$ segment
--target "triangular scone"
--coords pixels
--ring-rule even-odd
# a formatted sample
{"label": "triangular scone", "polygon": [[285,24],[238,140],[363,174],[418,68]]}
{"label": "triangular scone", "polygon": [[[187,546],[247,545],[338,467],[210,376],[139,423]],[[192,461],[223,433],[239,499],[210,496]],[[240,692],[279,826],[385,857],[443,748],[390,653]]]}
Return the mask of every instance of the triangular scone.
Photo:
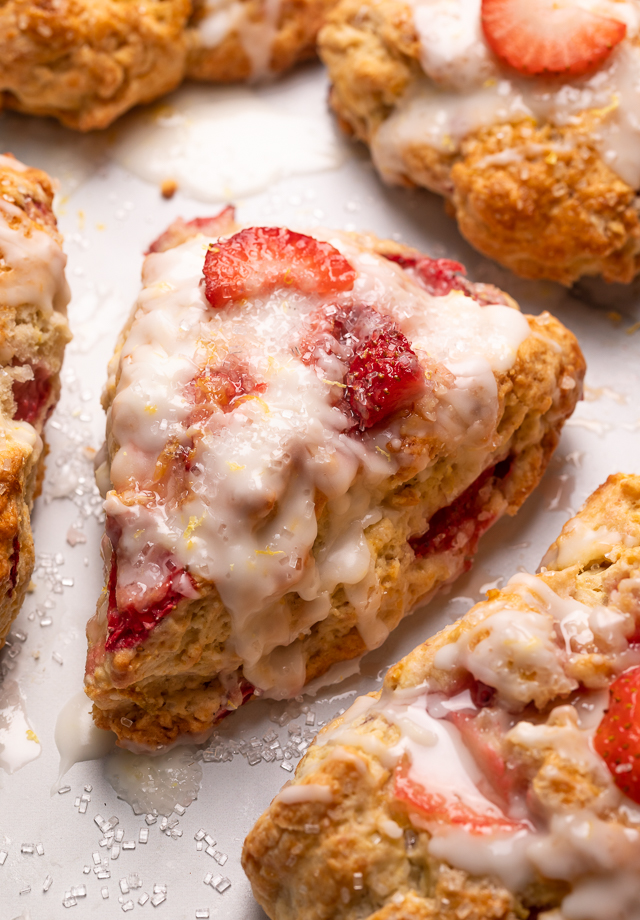
{"label": "triangular scone", "polygon": [[27,167],[10,155],[0,156],[0,648],[4,645],[7,633],[22,604],[33,571],[34,553],[29,514],[44,472],[43,428],[57,401],[60,390],[59,374],[66,344],[70,338],[66,315],[69,292],[64,273],[66,258],[52,209],[53,191],[49,177],[40,170]]}
{"label": "triangular scone", "polygon": [[310,237],[281,228],[246,228],[235,234],[229,208],[215,220],[177,221],[153,246],[143,268],[143,289],[117,347],[106,392],[107,449],[97,474],[106,495],[105,587],[90,625],[86,683],[97,725],[115,730],[122,744],[154,747],[210,731],[214,722],[253,694],[282,698],[298,694],[306,681],[381,644],[403,616],[469,567],[480,535],[504,512],[513,514],[541,477],[564,423],[580,395],[584,362],[574,337],[549,314],[525,318],[509,298],[493,287],[469,283],[456,263],[431,259],[393,243],[326,230]]}
{"label": "triangular scone", "polygon": [[350,709],[323,729],[287,785],[252,829],[245,843],[243,862],[258,901],[273,920],[428,920],[544,917],[548,920],[627,920],[638,915],[640,885],[640,477],[617,474],[596,491],[547,552],[540,575],[519,574],[452,625],[420,646],[387,673],[381,692],[358,698]]}

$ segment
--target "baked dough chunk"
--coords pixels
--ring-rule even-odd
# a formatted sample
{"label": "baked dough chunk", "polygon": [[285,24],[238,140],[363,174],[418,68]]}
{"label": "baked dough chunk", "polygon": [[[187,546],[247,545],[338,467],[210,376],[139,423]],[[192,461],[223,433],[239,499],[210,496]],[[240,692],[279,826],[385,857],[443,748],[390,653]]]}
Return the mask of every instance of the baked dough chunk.
{"label": "baked dough chunk", "polygon": [[144,3],[128,0],[0,0],[0,100],[4,106],[32,114],[53,116],[69,127],[83,131],[104,128],[133,106],[151,101],[174,89],[185,78],[221,82],[269,77],[315,55],[317,33],[333,0],[194,0],[150,0]]}
{"label": "baked dough chunk", "polygon": [[117,345],[104,395],[108,441],[97,472],[106,499],[105,588],[89,626],[86,686],[97,725],[116,731],[121,745],[155,747],[209,732],[216,721],[252,695],[288,698],[333,665],[379,646],[403,616],[469,567],[480,535],[503,513],[514,513],[540,478],[580,393],[585,363],[573,335],[548,313],[525,318],[510,299],[492,286],[471,284],[458,263],[431,259],[392,242],[326,230],[308,236],[282,228],[234,228],[231,208],[215,218],[176,223],[153,244],[143,269],[143,289]]}
{"label": "baked dough chunk", "polygon": [[247,836],[242,860],[257,899],[272,920],[439,920],[520,918],[604,920],[635,917],[640,891],[640,477],[617,474],[595,492],[547,553],[539,575],[517,574],[456,623],[419,646],[386,674],[381,692],[358,698],[349,710],[322,730],[288,783]]}
{"label": "baked dough chunk", "polygon": [[190,47],[186,76],[198,80],[224,82],[264,78],[284,71],[297,62],[314,57],[316,53],[316,37],[328,10],[336,0],[221,0],[195,0],[193,17],[190,23]]}
{"label": "baked dough chunk", "polygon": [[[463,235],[479,250],[526,278],[551,278],[569,286],[580,276],[601,274],[607,281],[630,282],[640,267],[640,229],[636,193],[640,185],[640,144],[634,118],[640,104],[640,88],[634,75],[640,67],[640,4],[635,0],[604,1],[591,5],[623,22],[627,34],[595,69],[578,76],[525,75],[508,66],[491,50],[481,27],[481,0],[437,0],[431,4],[401,0],[342,0],[331,13],[319,37],[319,50],[332,78],[331,103],[344,128],[370,145],[375,165],[389,183],[423,186],[445,197]],[[528,4],[510,4],[524,13]],[[575,0],[568,0],[564,6],[579,5]]]}
{"label": "baked dough chunk", "polygon": [[64,273],[66,258],[61,247],[62,242],[51,207],[53,196],[51,181],[45,173],[25,166],[10,155],[0,156],[0,643],[2,647],[13,620],[21,607],[33,571],[34,553],[29,514],[44,471],[43,427],[58,399],[60,388],[59,375],[66,343],[70,338],[66,315],[69,292]]}
{"label": "baked dough chunk", "polygon": [[187,40],[185,28],[191,9],[190,0],[71,0],[3,0],[0,4],[0,91],[5,107],[38,115],[52,115],[69,127],[84,131],[105,127],[120,115],[137,104],[150,101],[175,88],[183,79],[186,63]]}

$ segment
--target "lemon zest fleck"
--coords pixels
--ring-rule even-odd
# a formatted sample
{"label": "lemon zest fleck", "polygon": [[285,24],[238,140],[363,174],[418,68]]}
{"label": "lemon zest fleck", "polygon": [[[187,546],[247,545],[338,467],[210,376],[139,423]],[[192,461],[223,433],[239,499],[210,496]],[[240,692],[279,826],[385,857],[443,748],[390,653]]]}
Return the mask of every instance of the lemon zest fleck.
{"label": "lemon zest fleck", "polygon": [[255,550],[255,553],[261,555],[273,556],[281,554],[284,554],[284,551],[275,551],[268,549],[264,550]]}
{"label": "lemon zest fleck", "polygon": [[323,378],[321,378],[323,382],[329,385],[336,386],[340,387],[345,389],[349,387],[346,385],[337,381],[334,381]]}
{"label": "lemon zest fleck", "polygon": [[34,731],[32,729],[28,729],[26,732],[26,736],[29,741],[32,741],[39,744],[40,743],[38,738]]}
{"label": "lemon zest fleck", "polygon": [[241,465],[237,463],[234,461],[227,461],[227,464],[232,471],[240,471],[246,468],[245,465]]}
{"label": "lemon zest fleck", "polygon": [[205,518],[205,514],[203,514],[199,519],[195,516],[190,516],[188,524],[185,530],[183,535],[184,539],[188,541],[188,548],[191,548],[191,542],[190,538],[195,530],[202,524]]}
{"label": "lemon zest fleck", "polygon": [[382,454],[388,459],[390,459],[390,453],[389,453],[379,446],[376,446],[376,450]]}

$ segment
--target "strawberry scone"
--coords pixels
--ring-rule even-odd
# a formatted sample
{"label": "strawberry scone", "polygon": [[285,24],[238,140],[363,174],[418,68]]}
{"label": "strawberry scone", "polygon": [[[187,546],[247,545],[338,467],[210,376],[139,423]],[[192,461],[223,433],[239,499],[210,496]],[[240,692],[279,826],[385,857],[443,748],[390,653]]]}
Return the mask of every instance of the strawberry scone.
{"label": "strawberry scone", "polygon": [[197,80],[227,82],[239,80],[260,80],[289,69],[294,63],[315,57],[317,34],[335,0],[195,0],[193,17],[190,22],[187,77]]}
{"label": "strawberry scone", "polygon": [[323,729],[287,784],[247,837],[242,860],[257,899],[272,920],[535,920],[635,920],[640,902],[640,477],[618,474],[595,492],[547,553],[539,575],[518,574],[457,622],[421,645],[387,673],[381,692],[358,698],[351,708]]}
{"label": "strawberry scone", "polygon": [[340,0],[320,34],[318,47],[332,79],[331,103],[343,126],[370,146],[375,165],[386,182],[425,187],[445,197],[463,235],[479,250],[526,278],[552,278],[568,286],[581,276],[601,274],[607,281],[630,282],[640,268],[640,227],[636,195],[640,182],[640,0],[363,0]]}
{"label": "strawberry scone", "polygon": [[105,127],[120,115],[137,104],[151,101],[175,88],[184,77],[188,42],[185,28],[192,10],[189,0],[72,0],[5,0],[0,5],[0,100],[5,107],[32,114],[54,116],[67,126],[84,131]]}
{"label": "strawberry scone", "polygon": [[527,318],[496,288],[467,281],[459,264],[430,258],[394,243],[329,231],[305,235],[281,227],[235,227],[231,207],[216,218],[177,222],[153,244],[143,269],[143,289],[117,345],[104,398],[108,440],[96,474],[106,498],[105,587],[88,630],[86,686],[97,725],[117,732],[121,746],[153,748],[209,732],[216,721],[251,696],[291,697],[333,665],[378,647],[405,614],[468,568],[481,534],[504,513],[514,513],[540,478],[580,393],[585,363],[573,335],[548,314]]}
{"label": "strawberry scone", "polygon": [[7,633],[21,606],[30,581],[34,563],[34,552],[30,521],[30,511],[44,472],[43,428],[58,399],[60,388],[59,376],[66,343],[71,339],[65,315],[69,292],[64,273],[66,259],[52,209],[53,191],[49,177],[39,170],[27,167],[10,155],[0,156],[0,645],[4,645]]}
{"label": "strawberry scone", "polygon": [[317,33],[333,0],[193,0],[146,0],[63,0],[53,3],[43,0],[4,0],[0,5],[0,106],[32,114],[54,116],[66,126],[83,131],[104,128],[135,105],[152,101],[176,88],[184,78],[223,82],[270,77],[315,54]]}

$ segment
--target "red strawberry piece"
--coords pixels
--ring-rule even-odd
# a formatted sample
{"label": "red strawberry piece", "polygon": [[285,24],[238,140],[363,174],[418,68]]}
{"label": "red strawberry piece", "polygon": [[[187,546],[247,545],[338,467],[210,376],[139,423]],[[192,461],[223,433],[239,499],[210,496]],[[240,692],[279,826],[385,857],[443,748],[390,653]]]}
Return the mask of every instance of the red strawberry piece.
{"label": "red strawberry piece", "polygon": [[425,256],[412,256],[400,254],[389,254],[385,258],[400,265],[405,269],[413,269],[423,287],[433,296],[445,296],[452,290],[463,290],[465,270],[464,266],[455,261],[447,259],[435,259]]}
{"label": "red strawberry piece", "polygon": [[161,619],[168,615],[185,596],[180,589],[183,576],[188,579],[194,592],[198,590],[196,584],[188,573],[169,562],[166,567],[174,569],[159,586],[146,592],[141,599],[119,606],[118,601],[119,592],[117,555],[114,549],[112,556],[108,590],[109,601],[107,618],[108,634],[105,644],[105,649],[110,652],[123,648],[130,648],[143,642]]}
{"label": "red strawberry piece", "polygon": [[[450,712],[447,718],[459,731],[465,746],[471,754],[484,777],[485,783],[489,788],[488,795],[506,804],[511,801],[519,785],[518,771],[506,760],[502,750],[502,743],[507,730],[505,712],[494,708],[476,712],[466,710]],[[492,688],[481,685],[494,696],[495,692]],[[470,694],[474,697],[474,688]]]}
{"label": "red strawberry piece", "polygon": [[46,371],[41,368],[35,368],[33,379],[26,381],[14,381],[12,390],[16,406],[15,419],[33,424],[38,421],[44,406],[48,401],[51,391],[51,381]]}
{"label": "red strawberry piece", "polygon": [[193,380],[191,386],[195,407],[190,419],[191,424],[204,420],[219,408],[225,413],[231,412],[237,405],[240,399],[244,396],[263,393],[266,389],[266,383],[257,383],[248,372],[239,367],[224,365],[220,368],[206,367]]}
{"label": "red strawberry piece", "polygon": [[466,269],[458,262],[447,259],[433,259],[427,256],[395,254],[384,254],[387,259],[396,263],[409,272],[427,292],[433,296],[445,296],[454,290],[461,291],[481,305],[508,305],[509,301],[501,290],[490,284],[472,282],[465,277]]}
{"label": "red strawberry piece", "polygon": [[455,547],[462,551],[469,562],[476,551],[479,539],[495,521],[495,515],[479,518],[491,493],[494,479],[505,480],[510,473],[512,460],[508,458],[483,471],[471,485],[449,505],[440,509],[431,517],[427,531],[423,534],[410,538],[409,542],[417,558],[421,558],[450,550]]}
{"label": "red strawberry piece", "polygon": [[405,336],[398,329],[383,329],[375,330],[369,338],[359,344],[356,348],[345,379],[347,400],[359,422],[361,429],[368,428],[386,418],[395,411],[410,404],[425,392],[425,375],[418,359]]}
{"label": "red strawberry piece", "polygon": [[526,827],[522,823],[515,821],[500,813],[497,807],[482,813],[477,812],[455,795],[449,796],[429,790],[411,778],[408,764],[404,760],[396,769],[394,781],[394,794],[396,799],[408,806],[410,810],[417,811],[435,824],[439,824],[464,826],[469,832],[476,834],[491,834],[497,831],[513,832]]}
{"label": "red strawberry piece", "polygon": [[348,261],[330,244],[283,228],[271,227],[254,227],[244,229],[210,247],[205,259],[204,272],[206,297],[212,307],[221,308],[249,297],[265,294],[279,286],[306,293],[326,294],[352,290],[356,274]]}
{"label": "red strawberry piece", "polygon": [[185,242],[189,239],[199,235],[216,237],[230,233],[236,228],[235,217],[235,208],[231,205],[226,207],[217,215],[212,217],[196,218],[190,221],[186,221],[180,217],[173,221],[170,225],[150,246],[146,254],[166,251]]}
{"label": "red strawberry piece", "polygon": [[618,20],[600,15],[582,7],[574,0],[486,0],[482,0],[482,27],[489,46],[500,59],[524,75],[551,75],[578,76],[595,68],[607,58],[615,46],[626,36],[626,25]]}
{"label": "red strawberry piece", "polygon": [[619,789],[636,803],[640,804],[640,667],[635,667],[624,672],[611,684],[609,708],[601,721],[594,738],[594,748],[605,761]]}

